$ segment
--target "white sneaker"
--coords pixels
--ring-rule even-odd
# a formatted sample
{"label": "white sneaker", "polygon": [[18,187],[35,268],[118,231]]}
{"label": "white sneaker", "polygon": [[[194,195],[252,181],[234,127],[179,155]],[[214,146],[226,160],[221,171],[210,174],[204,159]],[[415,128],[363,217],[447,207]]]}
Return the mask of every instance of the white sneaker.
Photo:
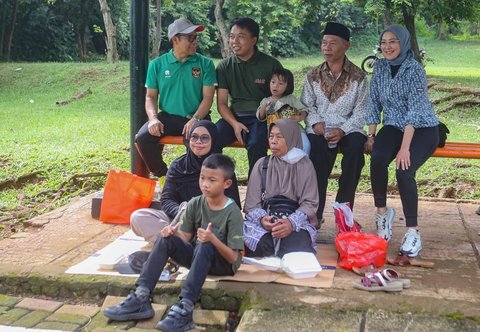
{"label": "white sneaker", "polygon": [[414,257],[418,256],[419,253],[422,248],[422,246],[420,234],[417,230],[413,229],[409,229],[406,233],[402,241],[401,247],[400,248],[400,252],[404,255],[406,255],[410,257]]}
{"label": "white sneaker", "polygon": [[376,214],[375,216],[375,220],[377,231],[378,236],[382,237],[383,238],[387,241],[391,241],[390,240],[392,236],[393,229],[392,231],[395,214],[395,210],[392,208],[387,208],[387,210],[384,215]]}

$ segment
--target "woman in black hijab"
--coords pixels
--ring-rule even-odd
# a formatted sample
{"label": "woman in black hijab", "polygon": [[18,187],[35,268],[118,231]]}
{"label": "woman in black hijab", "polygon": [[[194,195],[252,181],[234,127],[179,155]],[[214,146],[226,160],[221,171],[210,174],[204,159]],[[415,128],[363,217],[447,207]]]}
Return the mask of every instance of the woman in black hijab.
{"label": "woman in black hijab", "polygon": [[[139,236],[144,237],[147,242],[154,243],[160,235],[160,230],[174,220],[178,220],[186,205],[191,198],[202,194],[199,185],[199,179],[201,167],[203,160],[215,151],[218,133],[216,126],[211,122],[206,120],[202,120],[197,122],[191,129],[189,138],[185,143],[187,150],[185,154],[173,161],[167,173],[165,183],[162,191],[160,200],[161,210],[152,209],[150,208],[137,210],[131,216],[131,226],[134,233]],[[226,195],[234,200],[240,208],[240,202],[236,178],[233,183],[226,191]]]}

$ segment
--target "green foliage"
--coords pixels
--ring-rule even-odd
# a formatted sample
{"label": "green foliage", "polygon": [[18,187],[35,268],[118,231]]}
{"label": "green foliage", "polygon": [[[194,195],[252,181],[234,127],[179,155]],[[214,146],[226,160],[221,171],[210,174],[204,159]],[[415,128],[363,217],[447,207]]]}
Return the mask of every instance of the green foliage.
{"label": "green foliage", "polygon": [[26,61],[71,61],[77,58],[77,53],[75,41],[75,36],[70,26],[64,25],[64,18],[56,13],[42,0],[34,0],[26,2],[20,2],[19,9],[19,13],[24,15],[17,15],[17,27],[14,38],[15,41],[12,48],[12,59]]}
{"label": "green foliage", "polygon": [[272,31],[270,35],[271,45],[271,53],[276,56],[283,57],[287,57],[296,56],[304,54],[311,52],[311,47],[304,42],[301,37],[301,29],[296,29],[293,33],[289,33],[288,30],[277,29]]}
{"label": "green foliage", "polygon": [[[103,20],[97,0],[19,0],[19,5],[12,49],[11,59],[25,61],[71,61],[79,59],[80,48],[79,39],[85,42],[84,49],[88,52],[97,52],[104,55],[105,46]],[[111,8],[114,23],[117,27],[117,38],[119,53],[125,58],[129,53],[129,1],[121,1],[111,1]],[[7,21],[11,20],[12,8],[6,6]]]}
{"label": "green foliage", "polygon": [[[480,14],[480,6],[476,0],[383,0],[379,1],[367,0],[267,0],[225,0],[223,11],[227,27],[236,19],[243,16],[249,16],[255,19],[261,26],[259,45],[262,50],[264,37],[269,50],[274,56],[287,57],[318,52],[318,46],[321,32],[325,23],[331,20],[343,23],[352,30],[352,42],[356,41],[360,44],[370,44],[371,36],[379,33],[382,29],[382,18],[390,2],[394,22],[402,22],[401,6],[405,5],[422,15],[417,17],[418,32],[421,37],[430,36],[434,32],[427,27],[436,27],[439,20],[449,22],[448,33],[461,35],[478,34],[480,29],[476,23]],[[97,0],[19,0],[19,5],[11,58],[18,61],[77,61],[81,59],[92,61],[100,60],[105,54],[105,40],[103,20]],[[189,0],[167,0],[162,2],[162,21],[163,41],[161,45],[161,53],[167,51],[171,46],[166,36],[168,25],[180,16],[184,16],[199,24],[205,25],[206,29],[201,35],[202,40],[199,46],[199,52],[214,57],[220,57],[219,34],[214,15],[215,0],[197,0],[193,6]],[[130,0],[109,0],[113,22],[116,26],[118,51],[121,58],[126,60],[129,55],[130,33]],[[4,0],[0,6],[4,16],[0,17],[0,28],[5,39],[12,13],[13,0]],[[156,0],[150,0],[150,34],[155,33],[154,26],[156,11]],[[468,18],[471,22],[458,24],[460,18]]]}
{"label": "green foliage", "polygon": [[436,33],[435,29],[428,26],[426,21],[423,17],[419,17],[417,16],[415,20],[416,33],[418,37],[427,38],[434,38]]}

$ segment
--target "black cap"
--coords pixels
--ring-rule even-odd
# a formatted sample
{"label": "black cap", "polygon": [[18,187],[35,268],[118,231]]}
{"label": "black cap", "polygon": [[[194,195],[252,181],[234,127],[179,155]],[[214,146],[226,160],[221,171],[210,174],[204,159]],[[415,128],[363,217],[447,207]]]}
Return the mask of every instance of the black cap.
{"label": "black cap", "polygon": [[342,38],[347,41],[351,40],[350,39],[350,31],[345,25],[335,22],[327,22],[327,23],[323,32],[323,35],[333,35],[338,36]]}

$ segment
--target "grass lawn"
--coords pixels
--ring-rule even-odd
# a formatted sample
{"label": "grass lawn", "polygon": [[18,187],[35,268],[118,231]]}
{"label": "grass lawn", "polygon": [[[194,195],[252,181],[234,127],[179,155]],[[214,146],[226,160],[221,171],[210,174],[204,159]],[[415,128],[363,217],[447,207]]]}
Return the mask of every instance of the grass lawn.
{"label": "grass lawn", "polygon": [[[0,63],[0,159],[0,231],[6,234],[17,230],[19,222],[63,204],[73,196],[86,194],[103,186],[108,168],[130,170],[129,121],[130,113],[129,72],[129,62],[122,62],[112,65],[101,63]],[[468,41],[439,41],[427,40],[420,43],[422,47],[426,47],[428,56],[434,62],[428,62],[426,69],[430,79],[434,79],[440,85],[480,88],[480,40]],[[436,197],[443,196],[464,199],[480,199],[480,161],[433,158],[419,171],[420,195]],[[455,108],[438,116],[451,130],[448,141],[480,142],[480,105]],[[283,65],[294,72],[296,80],[296,95],[300,94],[303,78],[308,68],[323,61],[320,55],[297,58],[280,59]],[[236,158],[238,177],[246,177],[247,171],[246,152],[242,149],[226,149],[226,153]],[[364,50],[354,49],[348,55],[358,65],[372,47],[366,44]],[[165,150],[166,160],[170,162],[185,151],[182,147],[167,146]],[[88,87],[93,92],[64,106],[57,106],[56,101],[70,99],[75,93],[85,91]],[[369,164],[368,157],[359,188],[360,192],[368,192],[370,188],[368,177]],[[431,98],[436,99],[445,96],[446,92],[431,90]],[[336,190],[336,181],[331,180],[329,190]],[[435,106],[441,110],[447,103],[441,103]],[[395,180],[392,172],[390,183],[395,186]],[[212,115],[215,120],[219,118],[215,110]],[[338,162],[333,173],[339,173]]]}

